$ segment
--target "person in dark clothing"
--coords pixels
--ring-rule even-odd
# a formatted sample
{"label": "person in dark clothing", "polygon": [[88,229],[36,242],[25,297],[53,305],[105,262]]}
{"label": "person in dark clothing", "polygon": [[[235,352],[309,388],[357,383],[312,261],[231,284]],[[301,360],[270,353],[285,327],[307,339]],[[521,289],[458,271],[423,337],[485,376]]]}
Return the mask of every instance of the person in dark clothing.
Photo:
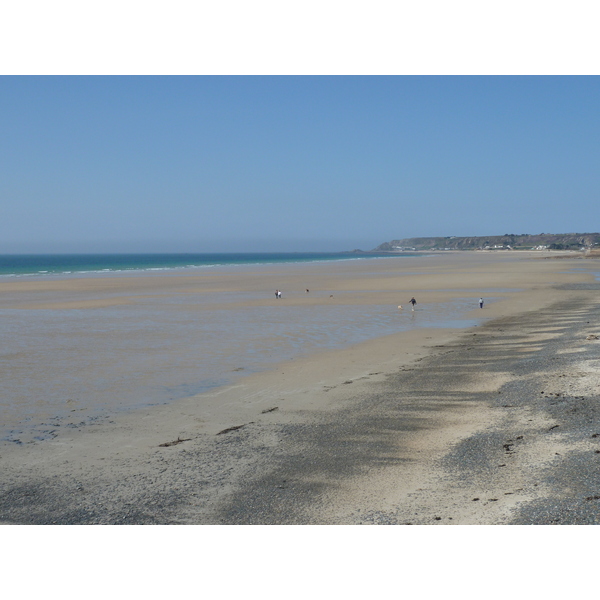
{"label": "person in dark clothing", "polygon": [[412,306],[412,310],[414,311],[414,307],[416,304],[417,303],[414,297],[412,297],[409,302],[410,302]]}

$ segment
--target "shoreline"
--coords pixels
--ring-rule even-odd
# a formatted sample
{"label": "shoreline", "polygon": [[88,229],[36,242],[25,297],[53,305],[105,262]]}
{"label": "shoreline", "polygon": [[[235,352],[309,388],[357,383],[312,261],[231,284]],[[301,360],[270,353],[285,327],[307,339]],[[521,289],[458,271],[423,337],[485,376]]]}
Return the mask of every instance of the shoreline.
{"label": "shoreline", "polygon": [[[143,409],[36,444],[2,448],[0,455],[5,474],[0,492],[0,523],[406,523],[411,509],[421,514],[415,523],[496,523],[510,520],[517,502],[533,505],[541,499],[530,490],[519,496],[506,485],[523,470],[534,470],[542,433],[528,432],[532,440],[530,463],[512,467],[488,482],[489,496],[478,502],[461,496],[481,487],[488,470],[472,464],[469,486],[448,483],[471,443],[483,458],[490,443],[481,441],[505,433],[525,427],[532,404],[513,410],[511,426],[507,425],[505,408],[494,405],[495,396],[518,394],[536,377],[558,382],[555,366],[582,356],[595,361],[598,347],[578,335],[593,326],[599,308],[592,295],[600,286],[584,273],[564,273],[552,268],[535,282],[529,269],[516,270],[509,282],[530,282],[527,290],[508,294],[508,299],[486,306],[486,323],[466,330],[417,329],[381,337],[340,350],[325,351],[281,363],[272,370],[245,377],[233,384],[163,406]],[[542,361],[520,381],[514,374],[525,357],[549,353],[553,344],[563,352]],[[526,443],[519,440],[506,452],[502,443],[492,451],[503,458],[524,455]],[[463,273],[460,284],[467,287],[483,280],[473,265]],[[532,421],[542,429],[552,426],[541,407]],[[498,485],[512,498],[492,499]],[[554,441],[551,448],[565,452],[565,440]],[[433,298],[439,293],[423,288],[419,297]],[[591,491],[579,501],[589,511]],[[443,514],[444,503],[457,509]],[[494,353],[485,360],[479,349]],[[516,351],[507,356],[503,349],[508,346]]]}
{"label": "shoreline", "polygon": [[[435,293],[424,307],[414,312],[397,310],[398,287],[415,278],[415,265],[410,268],[403,263],[380,261],[373,265],[301,266],[203,276],[111,278],[107,279],[84,278],[0,285],[0,309],[3,319],[4,354],[0,363],[0,375],[5,383],[3,400],[3,438],[20,444],[55,436],[68,427],[85,426],[86,422],[137,408],[164,404],[236,381],[247,374],[277,369],[276,363],[330,349],[342,348],[396,331],[408,330],[432,324],[463,327],[470,324],[460,318],[465,311],[465,291]],[[275,300],[265,290],[282,279],[286,283],[284,300]],[[297,284],[305,279],[319,286],[308,294]]]}
{"label": "shoreline", "polygon": [[[439,271],[455,261],[424,258],[420,261],[388,259],[341,264],[289,265],[283,268],[263,265],[260,269],[224,270],[203,276],[183,275],[97,278],[91,277],[0,283],[0,306],[5,344],[0,370],[4,385],[2,438],[20,442],[51,437],[65,427],[74,427],[108,413],[164,403],[238,380],[243,374],[273,369],[283,359],[350,345],[394,332],[430,325],[469,326],[462,318],[468,306],[471,289],[436,289],[454,285],[454,277],[440,277]],[[399,300],[406,302],[413,287],[421,288],[424,305],[415,312],[397,310]],[[284,300],[274,300],[267,289],[284,287]],[[489,292],[509,293],[492,287]],[[308,295],[302,284],[312,288]]]}

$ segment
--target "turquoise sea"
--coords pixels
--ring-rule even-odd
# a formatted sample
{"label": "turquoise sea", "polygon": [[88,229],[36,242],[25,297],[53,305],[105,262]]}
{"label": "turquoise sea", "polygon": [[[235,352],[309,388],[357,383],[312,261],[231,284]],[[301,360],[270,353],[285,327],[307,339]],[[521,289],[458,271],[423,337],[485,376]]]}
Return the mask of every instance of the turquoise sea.
{"label": "turquoise sea", "polygon": [[[342,252],[335,253],[305,252],[303,253],[238,253],[124,254],[42,254],[0,255],[0,276],[41,276],[49,274],[100,273],[107,272],[138,271],[155,271],[266,264],[297,263],[348,260],[359,260],[386,257],[390,254]],[[401,256],[416,256],[418,255],[404,252]]]}

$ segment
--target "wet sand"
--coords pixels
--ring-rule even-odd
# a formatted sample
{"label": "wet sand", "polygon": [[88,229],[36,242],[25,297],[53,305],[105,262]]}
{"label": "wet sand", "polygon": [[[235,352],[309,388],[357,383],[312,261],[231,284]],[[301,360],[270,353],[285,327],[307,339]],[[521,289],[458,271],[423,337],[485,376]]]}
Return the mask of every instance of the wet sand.
{"label": "wet sand", "polygon": [[[348,292],[345,302],[367,305],[374,300],[398,305],[398,297],[416,295],[419,309],[466,295],[475,299],[492,288],[498,301],[473,310],[474,319],[485,313],[486,323],[466,330],[422,328],[377,338],[339,350],[322,351],[279,363],[276,368],[238,379],[235,383],[165,405],[141,409],[77,429],[61,431],[54,440],[1,446],[0,521],[4,523],[119,524],[425,524],[596,523],[600,516],[600,480],[596,475],[600,461],[600,340],[585,338],[599,332],[600,285],[587,270],[600,267],[579,259],[545,260],[538,254],[450,253],[416,261],[399,277],[385,260],[374,269],[366,263],[311,267],[312,287],[331,293],[306,298],[295,268],[284,274],[272,268],[242,285],[292,290],[290,304],[326,302]],[[0,285],[3,306],[33,307],[97,306],[99,302],[134,302],[157,293],[157,285],[184,292],[202,284],[230,292],[243,284],[231,277],[210,276],[205,280],[186,277],[55,281],[48,289],[43,282],[15,282]],[[275,298],[249,301],[276,305]]]}

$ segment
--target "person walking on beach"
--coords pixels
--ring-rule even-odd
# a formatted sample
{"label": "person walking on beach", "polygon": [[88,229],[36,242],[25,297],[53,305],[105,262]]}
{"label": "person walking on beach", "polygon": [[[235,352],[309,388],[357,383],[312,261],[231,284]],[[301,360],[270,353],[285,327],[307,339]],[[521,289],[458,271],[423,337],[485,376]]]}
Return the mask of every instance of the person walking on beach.
{"label": "person walking on beach", "polygon": [[479,305],[482,310],[484,302],[483,298],[479,298]]}
{"label": "person walking on beach", "polygon": [[412,311],[414,311],[414,307],[416,304],[417,303],[415,298],[413,297],[412,297],[409,302],[411,303],[412,307]]}

